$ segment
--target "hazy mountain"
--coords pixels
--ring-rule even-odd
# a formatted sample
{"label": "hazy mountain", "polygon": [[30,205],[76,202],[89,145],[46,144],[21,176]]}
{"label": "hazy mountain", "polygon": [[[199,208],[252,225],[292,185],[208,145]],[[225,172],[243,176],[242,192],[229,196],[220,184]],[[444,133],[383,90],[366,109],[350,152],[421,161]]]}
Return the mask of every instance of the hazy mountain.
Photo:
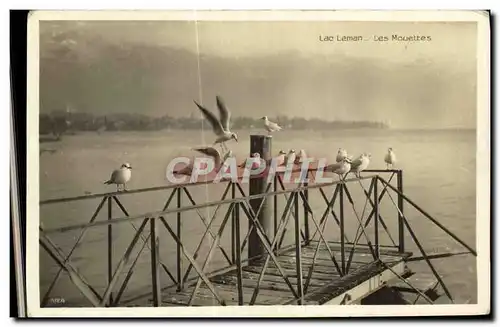
{"label": "hazy mountain", "polygon": [[236,115],[257,116],[285,113],[289,116],[317,117],[328,116],[329,119],[386,121],[395,127],[445,127],[454,126],[475,127],[475,68],[461,67],[435,62],[426,57],[411,63],[394,63],[389,61],[354,58],[346,56],[313,56],[291,51],[268,56],[250,56],[227,58],[205,55],[200,56],[198,70],[198,55],[190,51],[169,46],[158,46],[137,42],[113,41],[98,34],[73,29],[64,31],[43,33],[41,37],[40,70],[40,95],[41,113],[64,109],[68,106],[78,111],[97,113],[140,112],[150,115],[186,116],[199,113],[192,102],[200,97],[200,79],[203,103],[214,109],[216,93],[221,95]]}

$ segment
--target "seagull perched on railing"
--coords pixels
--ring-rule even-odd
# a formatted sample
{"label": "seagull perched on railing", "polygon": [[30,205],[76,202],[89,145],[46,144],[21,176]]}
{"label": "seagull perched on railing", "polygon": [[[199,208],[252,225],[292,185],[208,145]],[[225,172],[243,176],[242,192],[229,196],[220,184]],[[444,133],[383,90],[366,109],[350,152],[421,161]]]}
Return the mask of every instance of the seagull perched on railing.
{"label": "seagull perched on railing", "polygon": [[117,191],[119,191],[119,186],[121,185],[123,186],[123,190],[126,191],[126,187],[125,185],[131,178],[131,172],[132,168],[129,163],[125,163],[121,165],[120,169],[117,169],[113,171],[109,180],[103,183],[108,185],[111,184],[116,184],[117,187]]}
{"label": "seagull perched on railing", "polygon": [[385,156],[384,160],[387,166],[387,168],[388,170],[390,165],[391,170],[393,166],[396,162],[396,157],[394,152],[392,148],[388,148],[388,151],[386,155]]}
{"label": "seagull perched on railing", "polygon": [[280,150],[275,158],[276,162],[276,166],[279,166],[284,164],[286,159],[286,152],[284,150]]}
{"label": "seagull perched on railing", "polygon": [[296,156],[296,158],[294,162],[295,164],[299,164],[302,163],[303,159],[307,158],[307,155],[304,149],[302,149],[298,152],[300,153]]}
{"label": "seagull perched on railing", "polygon": [[285,158],[284,165],[286,166],[290,163],[294,164],[296,157],[296,153],[294,149],[291,149]]}
{"label": "seagull perched on railing", "polygon": [[347,157],[347,151],[345,149],[339,148],[338,151],[336,158],[336,162],[340,162],[345,158]]}
{"label": "seagull perched on railing", "polygon": [[[261,158],[259,153],[256,152],[251,155],[251,158],[253,158],[252,163],[251,169],[256,169],[260,167],[262,159]],[[244,168],[249,160],[247,158],[244,162],[239,165],[240,168]]]}
{"label": "seagull perched on railing", "polygon": [[264,116],[261,118],[264,122],[264,127],[267,131],[270,136],[272,132],[281,131],[282,129],[283,128],[276,123],[271,121],[269,121],[267,116]]}
{"label": "seagull perched on railing", "polygon": [[232,132],[229,130],[230,120],[231,115],[220,96],[216,96],[216,101],[220,116],[220,120],[211,112],[199,104],[195,100],[194,102],[201,111],[206,119],[208,120],[211,125],[214,132],[217,137],[213,145],[220,144],[222,150],[228,150],[225,142],[233,139],[238,142],[237,134]]}
{"label": "seagull perched on railing", "polygon": [[360,176],[360,172],[366,169],[368,166],[370,162],[370,158],[371,154],[363,153],[356,159],[351,163],[351,168],[350,172],[354,173],[358,179]]}
{"label": "seagull perched on railing", "polygon": [[334,164],[329,165],[323,170],[326,171],[332,172],[338,175],[339,175],[339,180],[341,180],[341,176],[342,176],[348,173],[351,169],[351,161],[350,159],[346,157],[341,160],[341,161]]}

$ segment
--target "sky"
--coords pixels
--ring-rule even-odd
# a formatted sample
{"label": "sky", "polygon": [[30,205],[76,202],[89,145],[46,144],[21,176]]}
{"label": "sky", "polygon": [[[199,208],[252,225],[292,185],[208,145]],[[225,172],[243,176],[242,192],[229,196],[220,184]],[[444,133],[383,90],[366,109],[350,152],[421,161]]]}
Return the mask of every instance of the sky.
{"label": "sky", "polygon": [[[476,121],[476,24],[468,22],[421,22],[259,21],[94,21],[64,22],[41,22],[41,103],[56,103],[48,100],[56,97],[57,83],[73,87],[64,100],[83,111],[131,112],[140,107],[143,112],[156,115],[169,112],[173,115],[196,113],[191,100],[197,99],[213,109],[216,94],[222,95],[235,115],[253,112],[257,115],[269,113],[348,120],[377,120],[387,122],[397,128],[474,128]],[[114,80],[92,89],[88,86],[104,79],[91,75],[87,71],[104,70],[103,58],[108,57],[112,63],[119,55],[121,67],[107,68],[105,78]],[[59,69],[56,63],[61,52],[54,52],[58,47],[76,53],[74,61]],[[391,41],[394,34],[402,36],[421,36],[431,38],[426,41]],[[86,66],[85,72],[62,75],[66,68],[73,72],[71,65]],[[363,36],[363,41],[337,42],[343,36]],[[328,35],[336,41],[322,42]],[[385,35],[390,41],[380,41]],[[105,89],[114,90],[112,95]]]}

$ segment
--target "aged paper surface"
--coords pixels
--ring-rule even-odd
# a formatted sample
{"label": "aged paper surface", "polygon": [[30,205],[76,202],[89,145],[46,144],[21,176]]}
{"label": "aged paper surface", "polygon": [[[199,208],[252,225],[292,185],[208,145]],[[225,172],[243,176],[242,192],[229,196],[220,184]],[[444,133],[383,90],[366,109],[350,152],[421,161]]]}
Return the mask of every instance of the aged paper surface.
{"label": "aged paper surface", "polygon": [[[29,316],[217,316],[277,316],[281,317],[439,315],[481,314],[490,311],[489,197],[489,70],[490,66],[489,17],[485,11],[289,11],[82,11],[34,12],[29,19],[28,52],[28,144],[27,295]],[[165,185],[172,183],[172,162],[193,156],[192,148],[207,148],[222,138],[213,147],[245,166],[251,137],[268,135],[274,156],[282,149],[284,158],[298,157],[301,149],[327,166],[325,178],[332,178],[333,188],[324,190],[331,199],[339,176],[361,165],[360,153],[369,158],[369,167],[362,168],[364,179],[345,181],[346,192],[353,191],[353,205],[343,192],[343,208],[331,214],[318,189],[310,188],[308,202],[299,196],[301,217],[294,218],[297,204],[283,232],[271,222],[258,231],[280,233],[291,251],[269,258],[261,277],[262,266],[237,268],[249,251],[262,251],[265,259],[275,237],[248,231],[249,213],[241,208],[241,239],[235,249],[235,215],[222,208],[210,224],[226,182],[204,184],[168,208],[161,210],[169,194]],[[416,207],[379,181],[378,192],[393,193],[381,200],[377,223],[361,223],[375,207],[363,197],[363,188],[371,194],[370,176],[377,175],[387,181],[392,170],[404,172],[404,188],[398,188]],[[372,305],[383,285],[400,282],[399,288],[411,288],[416,305]],[[222,102],[230,109],[230,126],[221,135],[197,105],[215,113]],[[277,210],[282,214],[293,191],[282,191]],[[372,261],[373,245],[383,268],[366,268]],[[416,276],[400,281],[406,263]],[[301,233],[294,234],[294,219],[301,219]],[[192,207],[180,216],[172,207]],[[300,237],[314,240],[295,248]],[[348,160],[334,160],[345,149]],[[285,187],[290,190],[297,186],[291,180]],[[427,299],[440,305],[424,305]],[[245,192],[252,184],[242,182]]]}

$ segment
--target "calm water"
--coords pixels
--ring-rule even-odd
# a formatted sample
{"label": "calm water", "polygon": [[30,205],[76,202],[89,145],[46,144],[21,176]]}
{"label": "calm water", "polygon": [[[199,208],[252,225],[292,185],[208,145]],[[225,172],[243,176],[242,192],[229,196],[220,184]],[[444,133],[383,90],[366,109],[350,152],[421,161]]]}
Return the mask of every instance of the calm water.
{"label": "calm water", "polygon": [[[305,132],[285,132],[274,135],[272,152],[277,153],[281,149],[305,149],[310,156],[334,159],[338,148],[343,147],[355,156],[365,151],[372,154],[371,168],[386,168],[383,159],[387,147],[392,146],[399,160],[397,167],[404,170],[404,191],[409,197],[475,249],[475,200],[476,194],[475,131],[380,131]],[[42,148],[58,149],[54,154],[44,153],[40,159],[40,199],[56,198],[112,191],[115,187],[102,184],[109,178],[110,172],[125,162],[130,162],[134,169],[128,189],[165,185],[165,168],[172,158],[179,155],[192,156],[191,147],[203,144],[202,134],[183,131],[163,131],[159,132],[94,133],[66,136],[62,142],[41,144]],[[71,262],[100,293],[107,281],[106,228],[91,228],[73,254]],[[476,262],[472,255],[432,260],[458,303],[477,303]],[[50,228],[88,222],[101,200],[95,199],[62,204],[41,206],[41,220],[46,228]],[[427,252],[462,251],[462,247],[435,227],[407,204],[404,211]],[[119,196],[120,200],[131,216],[161,210],[170,191]],[[196,212],[185,212],[183,216],[183,237],[186,241],[188,250],[194,252],[205,228]],[[136,269],[124,297],[133,295],[151,283],[149,256],[147,248],[139,258]],[[354,184],[348,187],[355,199],[355,207],[346,207],[347,230],[351,241],[356,233],[356,215],[360,216],[366,203],[361,197],[362,187]],[[135,232],[129,223],[113,227],[115,265],[125,251]],[[51,295],[64,297],[69,305],[86,305],[68,277],[63,274]],[[223,184],[189,188],[196,203],[220,200],[224,189]],[[175,243],[165,230],[161,227],[161,259],[175,275]],[[41,256],[41,291],[42,297],[59,269],[42,249]],[[397,239],[396,219],[397,213],[389,198],[385,198],[381,206],[381,213],[393,238]],[[80,234],[76,231],[51,236],[54,242],[67,254]],[[238,143],[230,143],[231,149],[241,159],[249,153],[249,131],[240,131]],[[322,216],[326,206],[319,193],[311,191],[310,200],[316,219]],[[206,270],[213,270],[226,261],[217,249]],[[339,240],[338,229],[332,219],[327,226],[326,236],[331,240]],[[211,240],[208,235],[197,261],[202,264],[208,252]],[[222,206],[212,229],[215,234],[218,230],[226,209]],[[222,236],[221,244],[230,254],[228,226]],[[419,256],[418,250],[407,232],[406,239],[407,248]],[[411,268],[428,273],[429,269],[424,263],[416,263]],[[122,217],[123,213],[114,204],[112,217]],[[198,212],[206,217],[213,215],[214,207]],[[391,239],[382,232],[380,241],[391,246]],[[97,219],[107,219],[107,206],[104,206]],[[176,223],[175,216],[166,218],[174,229]],[[293,234],[288,232],[285,243],[293,243]],[[163,286],[171,282],[166,275],[161,275]],[[205,132],[206,142],[212,142],[212,134]],[[246,232],[247,223],[242,222],[242,233]],[[126,274],[126,269],[121,275],[120,284]],[[333,189],[326,189],[327,194],[332,194]],[[280,199],[282,208],[286,199]],[[183,205],[189,200],[184,196]]]}

